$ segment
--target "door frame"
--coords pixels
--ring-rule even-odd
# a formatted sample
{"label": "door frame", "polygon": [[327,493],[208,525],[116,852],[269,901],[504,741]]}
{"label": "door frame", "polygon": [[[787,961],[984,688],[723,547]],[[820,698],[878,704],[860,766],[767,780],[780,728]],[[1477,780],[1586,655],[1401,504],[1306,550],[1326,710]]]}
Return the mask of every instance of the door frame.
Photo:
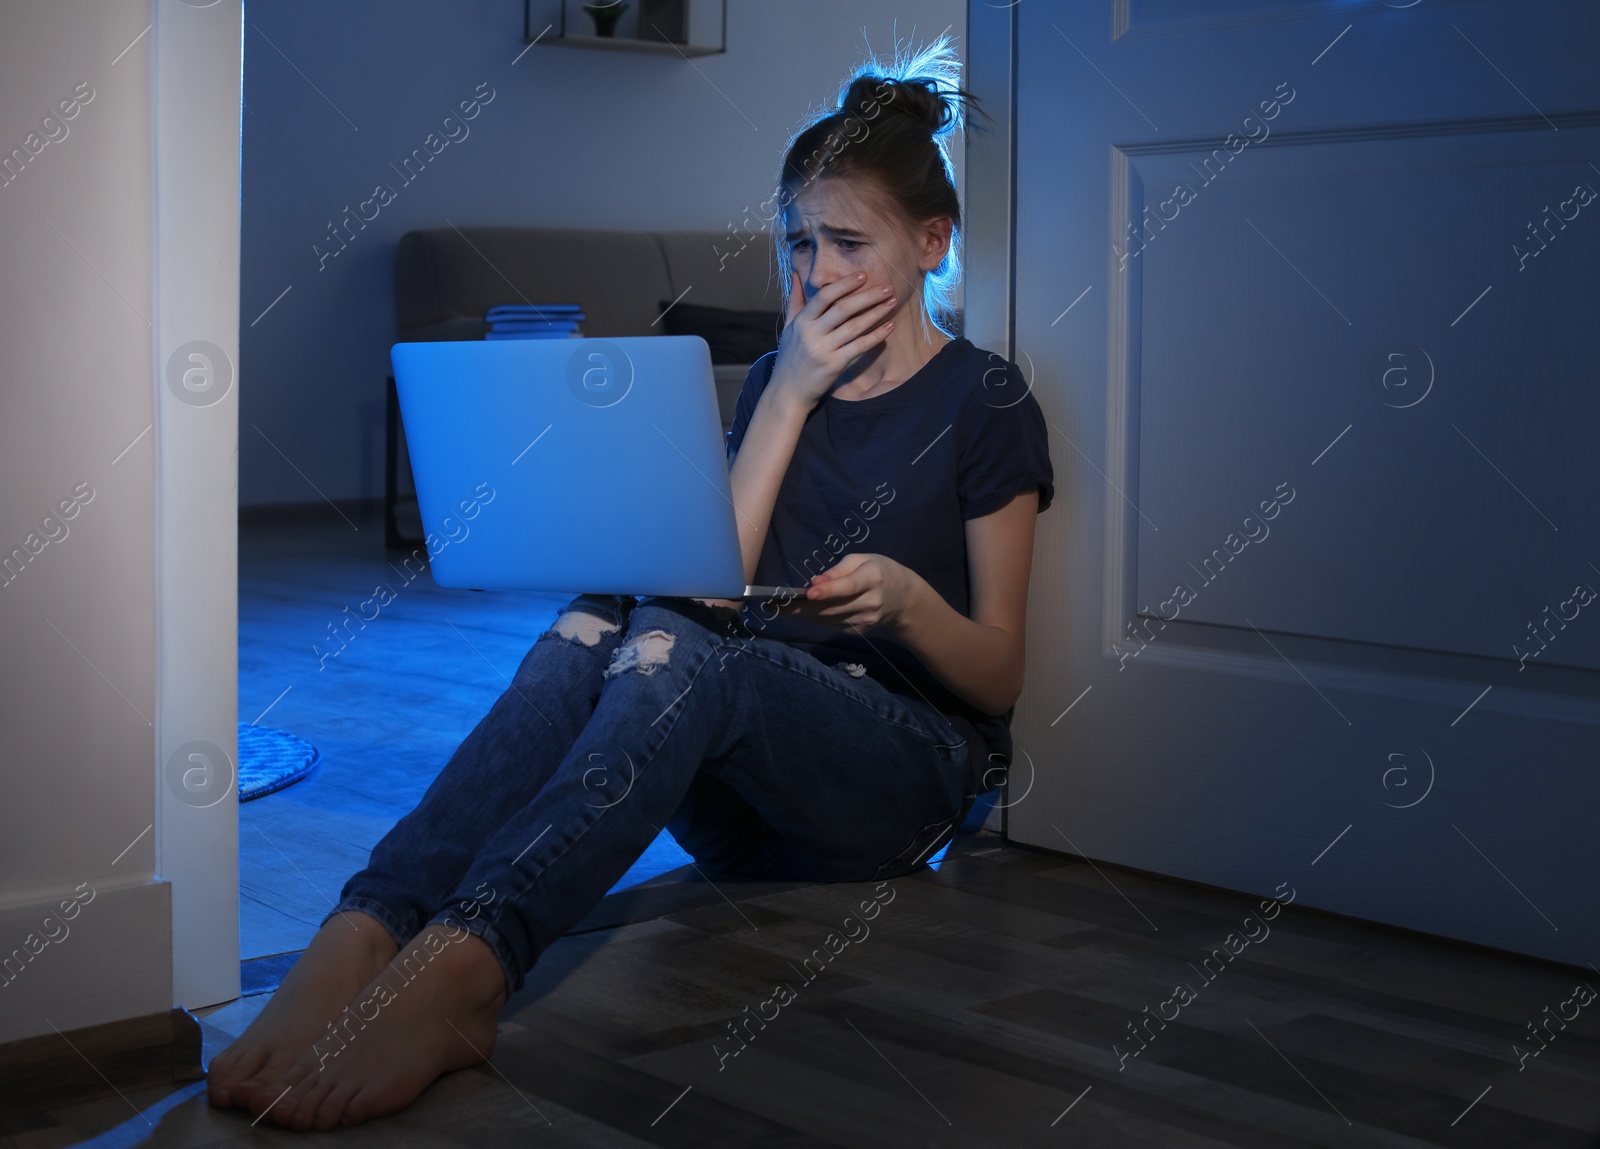
{"label": "door frame", "polygon": [[156,876],[171,886],[173,1004],[191,1009],[239,997],[237,693],[237,538],[238,374],[243,0],[151,0],[150,23],[153,227],[153,391],[155,416],[156,714],[155,728]]}
{"label": "door frame", "polygon": [[[975,345],[1014,359],[1015,335],[1016,56],[1018,51],[1016,0],[1001,5],[984,0],[968,0],[965,88],[976,97],[984,115],[968,117],[964,136],[965,158],[963,325],[962,334]],[[1002,783],[993,807],[982,825],[987,829],[1006,834],[1009,808],[1029,787],[1026,765],[1012,786],[1010,777]],[[1036,579],[1030,594],[1039,593]]]}

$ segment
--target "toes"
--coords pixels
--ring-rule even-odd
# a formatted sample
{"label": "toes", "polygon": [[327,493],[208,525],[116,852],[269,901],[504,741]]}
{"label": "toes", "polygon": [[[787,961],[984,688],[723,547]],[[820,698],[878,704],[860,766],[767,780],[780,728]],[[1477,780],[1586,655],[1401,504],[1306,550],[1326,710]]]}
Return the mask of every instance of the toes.
{"label": "toes", "polygon": [[259,1062],[250,1074],[230,1087],[233,1107],[250,1110],[258,1114],[288,1086],[300,1080],[305,1074],[299,1071],[299,1058],[265,1055],[255,1060]]}
{"label": "toes", "polygon": [[[319,1099],[328,1079],[316,1072],[318,1065],[317,1059],[308,1053],[296,1060],[274,1080],[275,1090],[269,1096],[275,1096],[286,1088],[291,1090],[283,1105],[273,1110],[273,1119],[280,1125],[289,1125],[300,1120],[302,1110],[309,1096],[316,1095]],[[315,1104],[304,1115],[304,1124],[295,1123],[292,1127],[301,1130],[308,1128],[311,1115],[315,1113]]]}
{"label": "toes", "polygon": [[290,1081],[279,1072],[270,1063],[262,1067],[255,1075],[237,1083],[231,1090],[233,1107],[250,1110],[258,1115],[265,1107],[281,1094]]}
{"label": "toes", "polygon": [[375,1094],[370,1088],[358,1090],[345,1102],[341,1123],[348,1126],[362,1123],[374,1116],[375,1104]]}
{"label": "toes", "polygon": [[303,1089],[297,1102],[280,1124],[285,1124],[293,1130],[301,1132],[311,1129],[323,1101],[335,1088],[334,1083],[324,1076],[320,1075],[315,1078]]}
{"label": "toes", "polygon": [[357,1091],[357,1086],[351,1083],[339,1083],[326,1092],[318,1107],[311,1127],[321,1132],[337,1128],[345,1119],[347,1106]]}
{"label": "toes", "polygon": [[217,1054],[212,1060],[207,1069],[208,1092],[215,1092],[223,1088],[226,1081],[233,1076],[233,1071],[239,1060],[237,1056],[231,1056],[234,1047],[230,1045],[227,1049]]}
{"label": "toes", "polygon": [[258,1098],[263,1102],[271,1100],[272,1093],[262,1098],[268,1084],[258,1077],[251,1077],[235,1085],[232,1090],[235,1106],[249,1110],[259,1115]]}
{"label": "toes", "polygon": [[279,1124],[284,1124],[286,1117],[294,1108],[293,1086],[285,1086],[280,1084],[277,1090],[269,1093],[263,1089],[252,1092],[245,1107],[252,1113],[257,1122],[265,1118]]}
{"label": "toes", "polygon": [[267,1058],[267,1051],[259,1047],[240,1050],[237,1043],[215,1057],[207,1075],[207,1091],[211,1104],[222,1109],[244,1104],[245,1099],[240,1087],[261,1069]]}
{"label": "toes", "polygon": [[[232,1093],[230,1088],[220,1079],[208,1073],[207,1084],[207,1095],[210,1105],[216,1108],[223,1109],[232,1108]],[[212,1073],[216,1072],[213,1068]]]}

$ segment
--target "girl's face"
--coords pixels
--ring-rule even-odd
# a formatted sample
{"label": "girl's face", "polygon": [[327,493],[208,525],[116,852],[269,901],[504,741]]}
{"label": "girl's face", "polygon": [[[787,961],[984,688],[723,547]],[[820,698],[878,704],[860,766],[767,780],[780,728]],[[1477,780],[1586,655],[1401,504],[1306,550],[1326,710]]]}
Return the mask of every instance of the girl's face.
{"label": "girl's face", "polygon": [[909,306],[920,307],[924,273],[938,266],[949,246],[950,220],[935,220],[919,226],[904,221],[889,198],[868,181],[824,177],[803,187],[785,208],[783,220],[791,265],[800,277],[807,301],[826,284],[863,272],[868,276],[859,290],[874,290],[887,283],[902,302],[897,313]]}

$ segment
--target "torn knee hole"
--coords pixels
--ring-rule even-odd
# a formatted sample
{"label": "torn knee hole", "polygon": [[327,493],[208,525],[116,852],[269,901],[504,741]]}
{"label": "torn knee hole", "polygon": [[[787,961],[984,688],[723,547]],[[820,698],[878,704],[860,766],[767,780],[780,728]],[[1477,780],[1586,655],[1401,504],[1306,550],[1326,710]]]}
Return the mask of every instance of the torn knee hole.
{"label": "torn knee hole", "polygon": [[569,610],[560,615],[551,629],[559,636],[592,647],[605,635],[620,630],[619,624],[597,615],[581,610]]}
{"label": "torn knee hole", "polygon": [[664,630],[656,629],[636,635],[616,650],[605,673],[608,678],[636,668],[641,674],[650,675],[669,663],[669,654],[676,640],[674,635]]}

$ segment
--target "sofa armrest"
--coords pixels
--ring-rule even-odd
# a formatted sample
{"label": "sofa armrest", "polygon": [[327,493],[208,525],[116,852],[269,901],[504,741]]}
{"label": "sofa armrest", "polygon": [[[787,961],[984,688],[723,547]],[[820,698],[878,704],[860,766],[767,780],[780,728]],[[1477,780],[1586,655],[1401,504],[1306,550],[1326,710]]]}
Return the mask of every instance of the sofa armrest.
{"label": "sofa armrest", "polygon": [[402,331],[398,341],[434,342],[438,341],[483,340],[489,329],[489,324],[483,318],[467,317],[453,317]]}

